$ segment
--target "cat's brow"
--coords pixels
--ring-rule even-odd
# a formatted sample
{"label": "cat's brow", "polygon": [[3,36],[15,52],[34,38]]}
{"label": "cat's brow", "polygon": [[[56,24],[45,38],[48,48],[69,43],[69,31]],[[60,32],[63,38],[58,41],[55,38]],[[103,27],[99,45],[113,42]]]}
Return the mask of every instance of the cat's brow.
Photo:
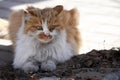
{"label": "cat's brow", "polygon": [[40,15],[39,10],[36,9],[36,11],[38,19],[38,23],[40,24]]}

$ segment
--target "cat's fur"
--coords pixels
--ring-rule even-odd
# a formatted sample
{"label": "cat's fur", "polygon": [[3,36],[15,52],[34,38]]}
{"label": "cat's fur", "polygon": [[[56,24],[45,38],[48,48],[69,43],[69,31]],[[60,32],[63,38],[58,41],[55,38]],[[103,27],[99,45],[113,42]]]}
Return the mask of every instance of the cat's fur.
{"label": "cat's fur", "polygon": [[65,61],[70,59],[73,56],[77,54],[78,54],[81,42],[80,38],[80,34],[77,28],[78,22],[78,18],[77,20],[78,14],[76,9],[68,10],[63,10],[63,6],[60,5],[53,8],[50,8],[40,9],[32,7],[29,7],[24,11],[25,10],[21,10],[17,12],[13,12],[10,17],[10,24],[9,28],[10,36],[13,42],[15,49],[15,53],[13,65],[15,69],[16,68],[24,70],[25,72],[32,71],[37,71],[39,68],[40,65],[42,70],[51,71],[55,69],[56,69],[56,64],[58,63],[65,62]]}

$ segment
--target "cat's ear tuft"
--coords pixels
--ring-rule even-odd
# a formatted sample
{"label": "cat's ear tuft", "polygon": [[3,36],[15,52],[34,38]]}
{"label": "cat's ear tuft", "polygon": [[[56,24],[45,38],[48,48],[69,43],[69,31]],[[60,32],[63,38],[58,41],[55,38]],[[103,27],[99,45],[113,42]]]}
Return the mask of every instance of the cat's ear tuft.
{"label": "cat's ear tuft", "polygon": [[53,10],[57,11],[56,15],[59,15],[63,10],[63,6],[62,5],[58,5],[52,9],[55,9]]}
{"label": "cat's ear tuft", "polygon": [[34,7],[29,7],[26,9],[29,13],[30,14],[33,16],[37,16],[36,12],[37,12],[38,9]]}
{"label": "cat's ear tuft", "polygon": [[29,14],[33,16],[37,16],[37,14],[38,8],[37,8],[31,6],[27,7],[27,9],[25,11],[25,13]]}
{"label": "cat's ear tuft", "polygon": [[26,10],[28,10],[28,11],[36,8],[32,6],[28,6]]}

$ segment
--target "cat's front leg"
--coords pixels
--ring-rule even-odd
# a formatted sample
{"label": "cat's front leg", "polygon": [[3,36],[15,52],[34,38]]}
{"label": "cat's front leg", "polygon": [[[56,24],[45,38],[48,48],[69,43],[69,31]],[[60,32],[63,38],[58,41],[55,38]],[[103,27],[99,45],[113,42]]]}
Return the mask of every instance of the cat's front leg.
{"label": "cat's front leg", "polygon": [[29,61],[27,58],[24,62],[20,61],[22,62],[19,61],[19,62],[14,61],[13,65],[15,69],[21,69],[25,72],[27,73],[32,72],[38,71],[39,67],[40,66],[36,63],[32,61]]}
{"label": "cat's front leg", "polygon": [[29,73],[30,72],[34,72],[38,71],[39,67],[38,65],[33,63],[34,62],[27,62],[22,66],[22,70],[24,70],[24,72]]}
{"label": "cat's front leg", "polygon": [[24,47],[25,48],[20,48],[18,45],[16,48],[16,52],[14,57],[13,66],[15,69],[21,69],[25,71],[23,72],[28,72],[32,71],[33,72],[38,70],[39,68],[37,64],[35,63],[37,63],[33,58],[32,56],[34,56],[33,50],[32,49],[28,50]]}
{"label": "cat's front leg", "polygon": [[[21,69],[25,72],[27,73],[31,72],[35,72],[38,71],[39,67],[39,65],[32,60],[30,62],[29,59],[27,59],[23,62],[19,60],[20,61],[14,60],[14,61],[13,65],[15,69]],[[17,62],[16,63],[16,61],[17,61]]]}
{"label": "cat's front leg", "polygon": [[56,63],[52,60],[48,60],[41,63],[41,69],[45,71],[52,71],[56,69]]}

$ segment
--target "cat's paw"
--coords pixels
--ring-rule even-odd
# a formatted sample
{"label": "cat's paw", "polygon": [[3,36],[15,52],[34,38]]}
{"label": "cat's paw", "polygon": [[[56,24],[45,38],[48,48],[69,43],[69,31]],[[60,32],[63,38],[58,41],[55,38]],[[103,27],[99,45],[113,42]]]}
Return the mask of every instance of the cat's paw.
{"label": "cat's paw", "polygon": [[23,69],[25,73],[34,72],[38,71],[39,67],[40,66],[35,65],[31,62],[29,62],[25,64],[24,65],[22,68]]}
{"label": "cat's paw", "polygon": [[55,62],[51,61],[53,60],[49,60],[45,62],[42,62],[41,67],[42,70],[47,71],[52,71],[56,69],[56,65]]}

